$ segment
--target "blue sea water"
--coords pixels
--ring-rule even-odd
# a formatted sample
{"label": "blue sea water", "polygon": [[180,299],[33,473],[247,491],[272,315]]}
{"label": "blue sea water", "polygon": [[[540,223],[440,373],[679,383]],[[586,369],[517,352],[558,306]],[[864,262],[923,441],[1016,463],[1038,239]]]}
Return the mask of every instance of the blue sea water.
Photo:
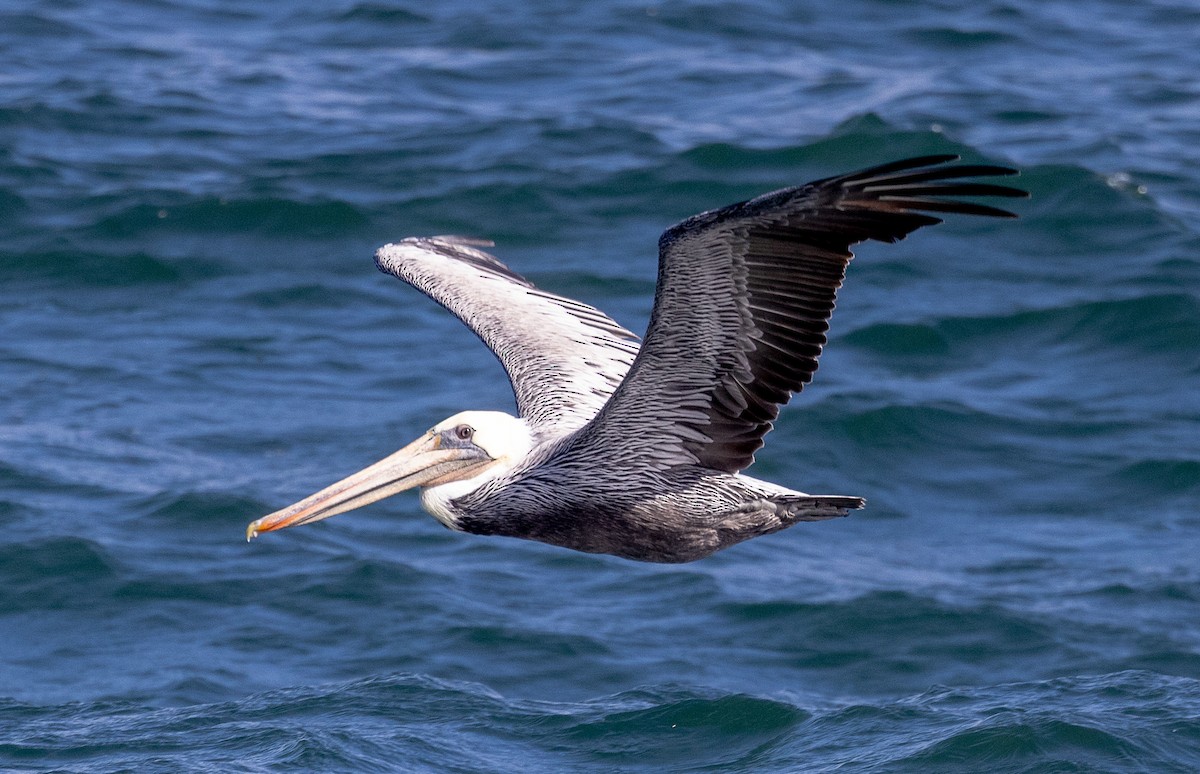
{"label": "blue sea water", "polygon": [[[1063,0],[551,3],[363,1],[71,0],[0,5],[0,769],[18,771],[992,771],[996,772],[1200,770],[1200,214],[1200,11],[1191,3]],[[911,155],[948,152],[1022,169],[1019,221],[956,218],[895,245],[864,245],[850,270],[817,380],[785,410],[752,474],[802,489],[867,496],[866,511],[751,541],[692,565],[657,566],[445,531],[407,495],[315,525],[243,542],[246,523],[390,453],[439,419],[464,408],[512,408],[501,368],[459,322],[372,265],[373,248],[407,235],[462,233],[495,239],[495,254],[542,287],[596,304],[635,331],[644,328],[653,296],[657,234],[682,217],[786,185]]]}

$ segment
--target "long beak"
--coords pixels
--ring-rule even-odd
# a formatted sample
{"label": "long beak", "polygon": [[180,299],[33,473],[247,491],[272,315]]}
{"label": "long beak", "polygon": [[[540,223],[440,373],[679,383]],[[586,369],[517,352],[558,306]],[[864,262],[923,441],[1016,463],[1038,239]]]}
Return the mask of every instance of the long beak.
{"label": "long beak", "polygon": [[413,487],[437,484],[468,477],[476,469],[491,463],[490,459],[482,459],[463,448],[440,448],[441,436],[428,433],[386,458],[292,505],[263,517],[249,524],[246,533],[248,542],[261,533],[313,522],[367,505]]}

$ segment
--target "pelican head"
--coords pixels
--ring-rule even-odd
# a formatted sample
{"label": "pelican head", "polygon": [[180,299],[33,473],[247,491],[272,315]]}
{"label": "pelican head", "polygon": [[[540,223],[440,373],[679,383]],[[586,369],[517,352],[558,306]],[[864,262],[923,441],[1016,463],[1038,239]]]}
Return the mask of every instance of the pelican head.
{"label": "pelican head", "polygon": [[466,494],[511,469],[527,456],[532,447],[532,437],[525,421],[502,412],[486,411],[465,411],[452,416],[436,425],[416,440],[388,457],[296,503],[252,522],[247,529],[247,541],[261,533],[312,522],[362,507],[413,487],[424,487],[421,500],[424,507],[447,526],[456,529],[455,516],[449,506],[450,500]]}

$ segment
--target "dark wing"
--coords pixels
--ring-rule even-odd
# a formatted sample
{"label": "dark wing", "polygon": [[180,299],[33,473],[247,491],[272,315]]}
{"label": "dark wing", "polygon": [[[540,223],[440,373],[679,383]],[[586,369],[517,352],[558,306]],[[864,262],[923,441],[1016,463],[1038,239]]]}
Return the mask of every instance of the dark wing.
{"label": "dark wing", "polygon": [[666,231],[660,239],[658,286],[651,320],[640,352],[622,385],[597,416],[577,437],[572,449],[582,453],[631,455],[656,465],[694,464],[733,473],[748,467],[784,403],[813,378],[836,300],[854,244],[870,239],[893,243],[920,227],[942,222],[930,212],[1014,217],[1012,213],[989,206],[945,198],[959,196],[1027,196],[1025,192],[1009,187],[961,180],[970,177],[1016,174],[1013,169],[981,165],[943,165],[959,157],[944,155],[908,159],[763,195],[755,199],[689,218]]}
{"label": "dark wing", "polygon": [[380,248],[375,255],[378,267],[420,289],[460,319],[490,347],[507,372],[515,394],[519,412],[542,439],[576,430],[590,421],[624,377],[638,350],[637,337],[594,307],[541,291],[489,254],[476,248],[492,243],[451,236],[409,238]]}

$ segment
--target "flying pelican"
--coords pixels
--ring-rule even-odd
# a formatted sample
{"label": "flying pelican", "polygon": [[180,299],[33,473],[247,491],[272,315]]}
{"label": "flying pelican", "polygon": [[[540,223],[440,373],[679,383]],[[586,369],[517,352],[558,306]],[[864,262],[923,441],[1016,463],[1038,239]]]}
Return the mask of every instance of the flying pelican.
{"label": "flying pelican", "polygon": [[905,159],[783,190],[688,218],[666,230],[659,240],[658,283],[644,342],[593,306],[540,290],[481,248],[493,243],[454,236],[403,239],[376,251],[376,266],[421,290],[459,318],[491,348],[509,375],[520,417],[493,411],[466,411],[449,417],[391,456],[247,527],[247,539],[281,528],[314,522],[420,486],[422,506],[448,528],[471,533],[526,538],[573,549],[654,562],[690,562],[744,540],[806,522],[842,516],[865,505],[862,497],[806,494],[740,474],[751,464],[782,405],[812,380],[853,245],[869,239],[893,243],[920,227],[942,222],[933,212],[1015,217],[1003,209],[943,197],[1028,195],[1016,188],[962,179],[1017,173],[1002,166],[956,164],[954,154]]}

